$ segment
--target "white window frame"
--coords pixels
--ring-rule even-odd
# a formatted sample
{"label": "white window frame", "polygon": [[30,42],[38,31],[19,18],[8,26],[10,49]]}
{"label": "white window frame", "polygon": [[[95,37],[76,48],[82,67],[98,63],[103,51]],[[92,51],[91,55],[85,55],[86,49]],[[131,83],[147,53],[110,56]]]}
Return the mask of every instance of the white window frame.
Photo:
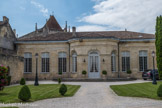
{"label": "white window frame", "polygon": [[77,72],[77,55],[78,54],[74,53],[72,55],[72,72],[75,73]]}
{"label": "white window frame", "polygon": [[[27,53],[24,53],[24,73],[32,73],[32,53],[27,52]],[[30,64],[30,59],[31,59],[31,64]],[[31,68],[31,72],[29,71],[30,69]],[[28,62],[26,63],[26,62]],[[26,61],[27,60],[27,61]],[[31,67],[30,66],[31,66]],[[26,71],[27,70],[27,71]]]}
{"label": "white window frame", "polygon": [[[61,68],[62,68],[62,73],[66,73],[67,72],[67,54],[65,52],[59,52],[59,56],[58,57],[60,59],[61,58],[61,65],[63,66]],[[59,67],[59,60],[58,60],[58,74],[60,69],[59,69],[60,67]],[[65,58],[66,62],[64,63],[64,61],[63,61]],[[66,66],[62,65],[65,64]],[[65,66],[65,69],[64,69]],[[65,70],[65,71],[64,70]]]}
{"label": "white window frame", "polygon": [[[125,62],[125,71],[123,71],[123,67],[122,68],[122,72],[127,72],[128,70],[127,71],[128,66],[127,68],[127,62],[126,58],[129,57],[129,69],[130,67],[130,52],[128,51],[123,51],[122,54],[122,59],[124,56]],[[122,61],[121,59],[122,63],[124,62]],[[121,65],[123,66],[123,64]]]}
{"label": "white window frame", "polygon": [[[139,52],[139,71],[141,72],[144,72],[145,71],[144,67],[145,65],[144,62],[145,64],[144,60],[144,57],[147,57],[147,69],[148,67],[148,51],[142,50],[140,51]],[[140,68],[140,57],[142,57],[143,59],[143,65],[142,63],[143,70],[141,71]]]}
{"label": "white window frame", "polygon": [[[44,69],[46,71],[43,71],[43,66],[41,70],[43,74],[44,73],[49,73],[50,71],[50,54],[48,52],[44,52],[44,54],[43,52],[41,57],[43,57],[41,58],[45,60],[44,63],[45,61],[44,66],[45,64]],[[49,69],[49,71],[47,71],[47,70],[47,65]],[[42,67],[43,65],[43,60],[41,65]],[[46,64],[47,62],[47,58],[48,60],[48,64]]]}
{"label": "white window frame", "polygon": [[116,72],[116,56],[115,52],[112,52],[111,57],[111,70],[112,72]]}

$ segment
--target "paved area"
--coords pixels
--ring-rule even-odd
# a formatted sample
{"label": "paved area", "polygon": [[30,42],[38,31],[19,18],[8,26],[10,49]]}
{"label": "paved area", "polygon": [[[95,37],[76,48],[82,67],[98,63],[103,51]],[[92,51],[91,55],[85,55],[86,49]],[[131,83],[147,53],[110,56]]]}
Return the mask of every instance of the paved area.
{"label": "paved area", "polygon": [[[139,98],[125,97],[117,96],[109,87],[109,85],[127,84],[130,83],[141,83],[145,81],[139,80],[135,81],[117,82],[65,82],[65,84],[81,85],[81,87],[77,93],[72,97],[58,98],[42,100],[31,103],[30,104],[37,108],[162,108],[162,101],[149,99],[143,98]],[[57,83],[55,82],[49,81],[43,82],[39,82],[43,84],[48,83]],[[21,108],[32,108],[32,106],[28,105],[26,107],[22,106]],[[33,84],[33,82],[28,82],[28,84]]]}

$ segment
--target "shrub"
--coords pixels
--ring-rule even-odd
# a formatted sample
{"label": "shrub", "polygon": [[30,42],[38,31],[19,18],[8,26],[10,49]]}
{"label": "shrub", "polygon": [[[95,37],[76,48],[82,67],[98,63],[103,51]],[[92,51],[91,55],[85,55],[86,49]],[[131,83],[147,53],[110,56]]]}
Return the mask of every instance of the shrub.
{"label": "shrub", "polygon": [[7,85],[7,76],[8,70],[5,66],[1,65],[0,66],[0,91],[3,90],[5,85]]}
{"label": "shrub", "polygon": [[103,70],[102,73],[103,75],[107,75],[107,71],[105,70]]}
{"label": "shrub", "polygon": [[31,98],[31,94],[30,90],[27,85],[24,85],[21,89],[19,93],[18,98],[23,101],[27,101]]}
{"label": "shrub", "polygon": [[65,84],[62,84],[59,90],[59,92],[63,97],[67,91],[67,88]]}
{"label": "shrub", "polygon": [[7,76],[7,81],[8,81],[7,85],[10,85],[11,81],[11,76]]}
{"label": "shrub", "polygon": [[162,97],[162,85],[161,83],[157,91],[157,96]]}
{"label": "shrub", "polygon": [[58,84],[62,83],[61,82],[61,78],[58,78]]}
{"label": "shrub", "polygon": [[62,72],[59,72],[59,75],[62,75]]}
{"label": "shrub", "polygon": [[26,83],[24,78],[22,78],[20,82],[20,85],[25,85]]}
{"label": "shrub", "polygon": [[127,70],[127,74],[131,74],[133,72],[131,70]]}
{"label": "shrub", "polygon": [[83,75],[86,75],[87,73],[84,69],[82,72]]}

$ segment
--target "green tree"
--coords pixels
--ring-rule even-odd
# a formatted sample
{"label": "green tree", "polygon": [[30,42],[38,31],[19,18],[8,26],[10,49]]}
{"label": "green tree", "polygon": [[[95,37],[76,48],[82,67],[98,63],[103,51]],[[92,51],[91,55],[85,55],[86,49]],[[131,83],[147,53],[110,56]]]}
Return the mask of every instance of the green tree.
{"label": "green tree", "polygon": [[21,89],[19,93],[18,98],[23,101],[27,101],[31,98],[31,94],[30,90],[27,85],[24,85]]}
{"label": "green tree", "polygon": [[161,51],[162,47],[162,16],[158,16],[156,20],[156,28],[155,26],[156,30],[156,34],[155,32],[156,38],[155,44],[156,46],[156,53],[157,65],[159,74],[159,78],[162,79],[162,49]]}
{"label": "green tree", "polygon": [[8,70],[5,66],[1,65],[0,66],[0,91],[4,89],[4,86],[6,86],[8,82],[7,81],[7,74]]}
{"label": "green tree", "polygon": [[26,83],[25,79],[23,78],[21,78],[20,83],[20,85],[25,85]]}
{"label": "green tree", "polygon": [[59,90],[59,92],[63,97],[67,91],[67,88],[65,84],[62,84]]}

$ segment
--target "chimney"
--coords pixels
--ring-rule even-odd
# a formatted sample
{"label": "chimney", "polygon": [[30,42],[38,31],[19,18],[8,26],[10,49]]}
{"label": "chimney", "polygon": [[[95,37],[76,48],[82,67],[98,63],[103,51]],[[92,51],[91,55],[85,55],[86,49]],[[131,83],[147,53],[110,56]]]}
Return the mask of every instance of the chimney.
{"label": "chimney", "polygon": [[126,31],[127,31],[126,27],[125,30]]}
{"label": "chimney", "polygon": [[16,29],[13,29],[13,31],[16,37]]}
{"label": "chimney", "polygon": [[37,32],[37,23],[35,23],[35,32]]}
{"label": "chimney", "polygon": [[69,33],[70,31],[70,25],[69,27]]}
{"label": "chimney", "polygon": [[76,36],[76,27],[72,27],[72,32],[73,36],[77,37]]}
{"label": "chimney", "polygon": [[9,19],[5,16],[3,16],[3,21],[6,22],[4,21],[9,22]]}
{"label": "chimney", "polygon": [[65,21],[65,25],[64,32],[67,32],[67,21]]}

